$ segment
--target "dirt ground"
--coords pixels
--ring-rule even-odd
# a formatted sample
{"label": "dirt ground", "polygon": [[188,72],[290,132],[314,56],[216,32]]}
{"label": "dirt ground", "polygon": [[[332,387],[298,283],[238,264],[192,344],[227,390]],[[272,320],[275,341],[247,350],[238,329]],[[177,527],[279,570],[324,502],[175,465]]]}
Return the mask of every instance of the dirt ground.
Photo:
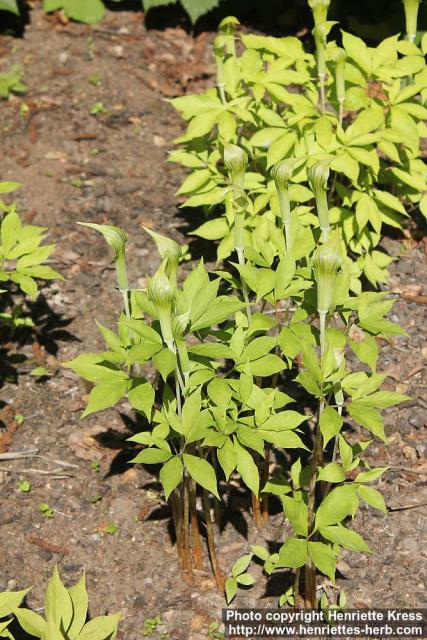
{"label": "dirt ground", "polygon": [[[59,243],[52,262],[65,278],[43,289],[43,297],[34,310],[39,322],[35,342],[5,347],[2,354],[7,377],[0,391],[4,428],[14,429],[13,416],[21,413],[26,419],[14,434],[9,451],[38,450],[41,457],[2,463],[0,471],[0,590],[36,585],[28,598],[29,606],[39,610],[46,581],[57,562],[65,582],[70,585],[86,570],[92,615],[122,610],[119,639],[136,640],[144,637],[145,619],[160,616],[163,622],[145,637],[175,640],[202,640],[211,621],[220,619],[222,602],[208,570],[197,575],[193,586],[180,579],[170,533],[168,511],[158,502],[155,479],[146,469],[131,467],[126,462],[135,454],[125,440],[137,427],[127,404],[80,421],[87,388],[59,364],[83,352],[103,348],[93,320],[112,325],[120,304],[114,288],[112,258],[101,236],[78,227],[76,221],[119,224],[129,233],[129,265],[131,281],[140,284],[157,267],[158,259],[152,243],[138,226],[142,223],[182,241],[188,224],[179,213],[175,192],[184,174],[166,161],[167,151],[183,127],[165,98],[213,83],[212,34],[203,33],[195,39],[179,29],[146,32],[141,14],[112,13],[95,29],[71,23],[65,25],[35,9],[23,39],[0,37],[0,73],[16,62],[23,65],[27,94],[0,103],[1,180],[19,180],[24,186],[15,196],[25,221],[49,227],[49,240]],[[393,314],[408,334],[394,339],[382,349],[379,370],[387,373],[386,387],[408,394],[412,399],[386,413],[386,429],[391,444],[374,443],[369,452],[372,463],[391,466],[381,483],[390,512],[387,518],[371,510],[361,510],[354,525],[374,551],[372,557],[347,552],[339,565],[338,586],[346,591],[349,606],[427,606],[425,573],[426,447],[425,245],[408,237],[384,239],[386,249],[402,258],[392,268],[391,287],[398,299]],[[249,516],[243,512],[244,500],[237,492],[228,505],[231,515],[221,537],[220,563],[226,572],[251,543],[269,541],[271,547],[284,536],[282,516],[275,514],[263,534],[254,534]],[[267,582],[256,565],[257,585],[236,597],[236,606],[275,606],[284,584],[278,577]],[[40,364],[53,374],[41,380],[25,374]],[[17,488],[18,479],[30,480],[32,491],[22,494]],[[54,518],[44,516],[37,506],[43,502],[54,508]],[[90,109],[99,102],[106,112],[91,116]],[[30,474],[22,469],[49,471],[54,475]],[[111,522],[118,525],[116,533],[108,533]],[[30,108],[26,115],[20,106],[25,103]],[[17,362],[16,352],[27,357]]]}

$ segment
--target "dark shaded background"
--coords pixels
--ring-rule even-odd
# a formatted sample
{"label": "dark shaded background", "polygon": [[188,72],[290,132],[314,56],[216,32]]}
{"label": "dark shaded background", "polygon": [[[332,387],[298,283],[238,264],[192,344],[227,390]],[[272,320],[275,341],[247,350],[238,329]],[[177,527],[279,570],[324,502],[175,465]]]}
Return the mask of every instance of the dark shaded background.
{"label": "dark shaded background", "polygon": [[[243,23],[252,28],[276,35],[282,35],[299,33],[312,26],[311,14],[306,0],[223,0],[218,8],[203,16],[194,27],[185,12],[178,4],[152,9],[146,17],[146,27],[160,29],[176,25],[197,33],[205,30],[215,30],[220,20],[227,15],[236,15]],[[403,31],[404,27],[404,16],[402,0],[332,0],[329,19],[339,21],[342,28],[358,34],[373,45],[388,35]],[[0,12],[0,32],[12,32],[18,36],[23,34],[26,25],[31,19],[31,14],[25,1],[21,0],[21,14],[19,18],[5,12]],[[141,11],[142,0],[106,1],[108,8],[114,11]],[[419,17],[419,30],[427,30],[427,3],[422,0]]]}

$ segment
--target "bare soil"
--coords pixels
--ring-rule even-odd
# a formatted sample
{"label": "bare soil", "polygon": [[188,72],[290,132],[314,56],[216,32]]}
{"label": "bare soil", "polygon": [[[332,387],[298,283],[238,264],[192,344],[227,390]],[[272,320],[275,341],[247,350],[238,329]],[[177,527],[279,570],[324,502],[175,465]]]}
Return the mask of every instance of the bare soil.
{"label": "bare soil", "polygon": [[[193,585],[179,576],[167,507],[159,502],[156,479],[148,469],[127,465],[134,452],[125,439],[139,428],[127,404],[80,421],[88,388],[60,364],[83,352],[103,348],[94,320],[112,326],[121,302],[114,290],[114,271],[109,250],[99,235],[76,226],[77,220],[120,225],[129,233],[130,277],[140,285],[159,263],[155,250],[139,225],[144,224],[182,241],[187,227],[174,194],[184,173],[167,162],[167,153],[183,126],[165,98],[213,84],[212,34],[203,33],[195,39],[179,29],[145,30],[141,14],[110,13],[100,27],[65,24],[34,9],[23,39],[0,38],[0,73],[16,62],[23,66],[27,95],[0,102],[1,179],[22,181],[23,187],[15,196],[25,221],[49,227],[49,240],[59,243],[52,262],[65,279],[45,287],[34,310],[38,330],[22,344],[7,344],[2,351],[5,381],[1,389],[3,440],[11,452],[37,448],[42,457],[0,463],[0,590],[35,585],[27,601],[35,610],[43,606],[42,593],[54,565],[58,564],[65,582],[70,585],[86,570],[92,615],[122,610],[119,639],[142,639],[146,617],[160,616],[163,622],[148,638],[160,638],[163,630],[171,640],[202,640],[211,621],[220,619],[223,598],[216,593],[206,557],[206,571],[197,574]],[[361,510],[354,525],[374,551],[370,557],[347,552],[339,565],[338,586],[346,591],[350,606],[426,606],[425,520],[427,499],[426,430],[425,245],[407,235],[384,240],[387,251],[401,258],[393,265],[391,287],[398,299],[393,314],[408,334],[383,344],[379,369],[387,374],[386,387],[406,393],[413,399],[386,413],[386,431],[390,438],[389,447],[375,441],[369,455],[373,464],[391,467],[380,484],[391,512],[386,518],[371,509]],[[273,515],[263,534],[255,534],[247,509],[247,498],[236,490],[229,501],[220,540],[220,560],[225,573],[252,542],[277,544],[286,533],[280,513]],[[267,580],[256,565],[257,585],[236,597],[236,606],[274,606],[287,581],[286,574]],[[41,380],[27,374],[35,366],[45,366],[53,374]],[[22,494],[17,488],[18,479],[29,479],[32,491]],[[54,510],[54,518],[48,518],[39,511],[39,503],[48,503]],[[102,103],[106,113],[89,114],[95,103]],[[26,417],[21,427],[12,420],[17,413]],[[108,533],[110,522],[120,526],[114,534]],[[50,471],[50,476],[30,472],[24,469]]]}

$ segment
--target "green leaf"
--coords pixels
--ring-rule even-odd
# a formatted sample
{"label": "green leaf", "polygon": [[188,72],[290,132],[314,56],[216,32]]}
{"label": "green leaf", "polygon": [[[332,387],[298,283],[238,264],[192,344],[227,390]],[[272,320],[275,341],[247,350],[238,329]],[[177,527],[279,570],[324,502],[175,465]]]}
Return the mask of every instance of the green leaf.
{"label": "green leaf", "polygon": [[318,508],[315,521],[316,525],[316,530],[322,527],[333,524],[338,524],[345,518],[350,515],[354,515],[358,507],[359,502],[356,496],[356,487],[352,485],[346,485],[337,487],[331,491],[323,501]]}
{"label": "green leaf", "polygon": [[78,637],[78,635],[83,627],[86,620],[88,608],[88,597],[85,582],[85,576],[83,575],[77,583],[68,590],[72,603],[73,609],[73,616],[71,624],[67,630],[67,634],[71,640],[73,640]]}
{"label": "green leaf", "polygon": [[342,427],[343,423],[343,419],[333,407],[327,406],[322,412],[320,416],[319,423],[321,432],[323,437],[323,442],[325,448],[327,443],[339,433]]}
{"label": "green leaf", "polygon": [[234,563],[234,564],[231,570],[232,576],[236,577],[246,571],[252,559],[252,554],[247,554],[242,556]]}
{"label": "green leaf", "polygon": [[237,582],[235,578],[233,577],[228,577],[226,581],[225,588],[227,604],[229,604],[233,600],[236,595],[237,591]]}
{"label": "green leaf", "polygon": [[252,393],[254,384],[253,383],[253,377],[250,372],[250,368],[248,364],[242,372],[240,376],[239,383],[239,394],[241,402],[244,404],[248,401]]}
{"label": "green leaf", "polygon": [[403,205],[397,197],[390,193],[385,191],[381,191],[375,188],[373,191],[375,199],[381,204],[393,210],[406,215],[406,211]]}
{"label": "green leaf", "polygon": [[96,319],[95,322],[108,348],[114,351],[120,351],[123,347],[122,341],[118,335],[111,330],[105,327],[100,323]]}
{"label": "green leaf", "polygon": [[218,240],[223,238],[228,233],[230,228],[226,218],[215,218],[214,220],[210,220],[204,223],[195,230],[191,232],[192,235],[196,235],[205,239],[210,240]]}
{"label": "green leaf", "polygon": [[46,628],[46,622],[41,616],[34,612],[29,609],[23,608],[16,608],[13,612],[23,630],[27,633],[38,638],[42,638]]}
{"label": "green leaf", "polygon": [[91,391],[88,398],[87,406],[81,417],[83,418],[90,414],[113,406],[125,396],[128,386],[128,382],[118,380],[114,382],[108,382],[97,384]]}
{"label": "green leaf", "polygon": [[374,337],[366,333],[362,341],[356,341],[350,338],[349,341],[351,348],[357,357],[360,361],[366,364],[370,367],[372,371],[376,370],[377,361],[378,357],[378,346],[377,342]]}
{"label": "green leaf", "polygon": [[320,542],[311,542],[309,541],[307,545],[309,555],[318,570],[328,576],[333,583],[335,582],[336,560],[335,554],[330,546]]}
{"label": "green leaf", "polygon": [[12,272],[10,275],[11,280],[17,284],[18,284],[22,291],[26,294],[32,299],[36,299],[38,292],[38,288],[36,283],[34,279],[28,275],[17,273]]}
{"label": "green leaf", "polygon": [[306,539],[296,538],[287,538],[279,551],[279,567],[297,568],[302,566],[305,564],[307,557],[307,543]]}
{"label": "green leaf", "polygon": [[252,554],[263,561],[267,561],[269,557],[269,553],[267,549],[258,545],[251,545],[250,547]]}
{"label": "green leaf", "polygon": [[237,460],[237,470],[246,486],[257,496],[259,492],[259,472],[251,454],[238,444],[237,440],[235,440],[235,448]]}
{"label": "green leaf", "polygon": [[68,629],[72,619],[73,613],[73,608],[70,595],[62,583],[59,576],[57,567],[56,566],[47,587],[45,597],[45,614],[47,623],[52,623],[59,629],[62,625],[64,629]]}
{"label": "green leaf", "polygon": [[292,410],[287,410],[274,414],[270,415],[266,421],[258,426],[264,430],[268,430],[279,431],[292,430],[298,427],[303,422],[307,420],[307,416],[304,415]]}
{"label": "green leaf", "polygon": [[42,377],[51,375],[51,374],[45,367],[39,366],[31,370],[30,375],[37,377]]}
{"label": "green leaf", "polygon": [[219,5],[219,0],[181,0],[182,5],[189,15],[191,20],[193,24],[197,21],[199,17],[207,13]]}
{"label": "green leaf", "polygon": [[51,620],[47,620],[45,630],[45,635],[43,639],[44,640],[45,638],[51,640],[63,640],[64,637],[59,627],[59,626],[56,625],[54,621],[50,619]]}
{"label": "green leaf", "polygon": [[259,432],[266,441],[269,442],[275,446],[280,447],[287,449],[298,448],[309,450],[304,444],[299,435],[290,430],[280,432],[274,431],[265,431],[259,428]]}
{"label": "green leaf", "polygon": [[319,481],[324,481],[332,483],[339,483],[345,481],[345,474],[342,466],[336,463],[332,462],[329,463],[319,471],[317,479]]}
{"label": "green leaf", "polygon": [[254,584],[255,583],[255,579],[251,574],[247,573],[243,574],[242,574],[237,577],[237,582],[239,585],[246,586],[250,586]]}
{"label": "green leaf", "polygon": [[370,222],[377,233],[381,230],[381,218],[375,201],[366,194],[362,192],[356,206],[356,219],[359,232],[362,232],[368,222]]}
{"label": "green leaf", "polygon": [[387,509],[382,494],[377,490],[373,488],[364,485],[360,485],[357,489],[357,493],[360,499],[361,499],[369,505],[379,510],[385,514],[387,513]]}
{"label": "green leaf", "polygon": [[205,489],[209,491],[219,499],[221,498],[218,493],[216,476],[213,467],[205,460],[193,455],[187,454],[183,454],[184,464],[190,476],[200,485]]}
{"label": "green leaf", "polygon": [[196,192],[207,183],[210,179],[211,173],[209,169],[202,169],[191,172],[193,173],[189,174],[180,188],[177,192],[177,195],[186,194]]}
{"label": "green leaf", "polygon": [[105,8],[101,0],[63,0],[63,7],[67,16],[73,20],[89,24],[93,24],[102,20],[105,12]]}
{"label": "green leaf", "polygon": [[62,8],[64,3],[64,0],[43,0],[43,8],[45,12],[50,13],[48,12],[56,11]]}
{"label": "green leaf", "polygon": [[265,377],[272,375],[281,371],[285,368],[285,364],[283,360],[278,356],[274,354],[269,354],[250,362],[249,364],[252,375],[256,376]]}
{"label": "green leaf", "polygon": [[308,511],[307,506],[303,501],[287,496],[282,496],[282,501],[285,515],[293,526],[295,534],[307,537],[307,515]]}
{"label": "green leaf", "polygon": [[342,42],[347,54],[366,74],[370,74],[372,61],[368,48],[364,42],[359,38],[349,33],[342,31]]}
{"label": "green leaf", "polygon": [[22,225],[18,215],[14,209],[8,212],[1,222],[1,242],[3,246],[4,255],[8,255],[9,252],[12,246],[16,244],[22,232]]}
{"label": "green leaf", "polygon": [[381,414],[374,408],[355,402],[351,402],[347,407],[349,414],[361,425],[370,431],[374,435],[375,435],[386,443],[387,439],[384,430],[384,423]]}
{"label": "green leaf", "polygon": [[82,631],[77,640],[115,640],[117,632],[117,628],[121,613],[105,616],[99,616],[91,620],[84,626]]}
{"label": "green leaf", "polygon": [[339,448],[341,460],[344,470],[347,471],[350,469],[353,461],[353,450],[351,446],[350,446],[342,435],[339,435]]}
{"label": "green leaf", "polygon": [[62,363],[63,367],[72,369],[75,373],[89,381],[94,383],[107,382],[114,383],[116,380],[121,381],[127,380],[127,376],[125,372],[118,368],[105,358],[109,354],[101,353],[85,353],[70,361]]}
{"label": "green leaf", "polygon": [[[7,181],[5,182],[0,182],[0,194],[12,192],[21,188],[22,187],[22,183]],[[15,0],[0,0],[0,10],[5,10],[13,12],[18,15],[19,11]]]}
{"label": "green leaf", "polygon": [[409,186],[413,189],[418,192],[422,192],[426,190],[426,185],[424,181],[418,176],[414,175],[396,167],[392,167],[391,171],[398,179],[400,181]]}
{"label": "green leaf", "polygon": [[397,393],[398,392],[387,391],[379,391],[363,397],[357,399],[357,404],[361,405],[372,406],[377,408],[384,409],[393,406],[410,399],[410,397],[406,395]]}
{"label": "green leaf", "polygon": [[139,452],[136,457],[129,461],[130,463],[155,464],[163,463],[168,461],[172,457],[171,453],[162,449],[154,448],[146,448]]}
{"label": "green leaf", "polygon": [[166,382],[167,377],[175,370],[176,366],[176,356],[171,350],[167,348],[163,348],[162,350],[154,355],[152,359],[154,365],[161,375],[164,381]]}
{"label": "green leaf", "polygon": [[233,296],[219,296],[216,299],[215,304],[210,304],[209,308],[191,324],[191,331],[199,330],[223,322],[236,312],[244,308],[245,304]]}
{"label": "green leaf", "polygon": [[200,415],[201,407],[201,398],[200,391],[201,390],[197,389],[186,399],[182,409],[182,415],[181,415],[183,431],[184,435],[187,435],[194,427],[198,420]]}
{"label": "green leaf", "polygon": [[240,362],[244,362],[251,361],[255,360],[269,353],[273,349],[277,342],[277,340],[270,336],[262,336],[253,340],[246,346],[241,355]]}
{"label": "green leaf", "polygon": [[165,462],[160,471],[160,480],[164,489],[165,495],[165,499],[168,500],[169,496],[180,483],[183,477],[184,468],[179,456],[175,456]]}
{"label": "green leaf", "polygon": [[150,420],[152,408],[154,403],[155,393],[151,384],[143,378],[134,378],[132,381],[131,387],[128,391],[128,398],[133,408],[144,413],[148,420]]}
{"label": "green leaf", "polygon": [[380,478],[384,472],[388,470],[388,467],[377,467],[366,472],[362,472],[357,475],[354,482],[359,483],[366,483],[373,482]]}
{"label": "green leaf", "polygon": [[142,0],[144,11],[147,12],[152,8],[154,8],[160,6],[165,6],[170,4],[174,4],[178,1],[176,0]]}
{"label": "green leaf", "polygon": [[222,447],[217,449],[217,455],[220,465],[224,472],[226,480],[228,480],[230,475],[236,467],[237,463],[237,456],[232,440],[227,437]]}
{"label": "green leaf", "polygon": [[214,359],[219,358],[232,358],[233,360],[234,355],[232,350],[226,345],[219,342],[206,342],[198,344],[188,346],[188,352]]}
{"label": "green leaf", "polygon": [[[44,261],[51,255],[55,248],[55,244],[49,244],[51,245],[46,245],[36,248],[17,260],[16,267],[17,271],[23,271],[27,268],[35,265],[39,265]],[[36,239],[32,238],[33,244]]]}
{"label": "green leaf", "polygon": [[320,529],[321,535],[332,542],[348,549],[360,552],[373,553],[361,536],[354,531],[338,524],[337,526],[327,526]]}
{"label": "green leaf", "polygon": [[26,595],[30,590],[30,589],[20,591],[16,592],[4,592],[0,593],[0,618],[10,615],[12,611],[18,608],[21,602]]}

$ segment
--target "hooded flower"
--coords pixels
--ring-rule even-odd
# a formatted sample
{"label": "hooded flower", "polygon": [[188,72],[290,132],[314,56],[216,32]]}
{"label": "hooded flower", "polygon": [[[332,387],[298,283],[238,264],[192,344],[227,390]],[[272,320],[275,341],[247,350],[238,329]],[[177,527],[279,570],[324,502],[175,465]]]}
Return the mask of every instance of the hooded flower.
{"label": "hooded flower", "polygon": [[334,291],[338,272],[343,263],[343,257],[339,235],[338,233],[334,233],[325,243],[319,246],[315,254],[313,264],[315,277],[317,284],[317,306],[319,314],[326,314],[332,309],[334,302]]}
{"label": "hooded flower", "polygon": [[243,191],[244,185],[244,177],[246,169],[248,165],[248,157],[245,151],[240,146],[228,143],[224,145],[224,163],[228,172],[229,172],[232,184]]}
{"label": "hooded flower", "polygon": [[170,349],[174,351],[173,343],[172,320],[172,306],[175,296],[175,287],[171,282],[166,272],[167,259],[164,259],[153,277],[150,279],[147,291],[148,298],[152,302],[156,309],[160,323],[162,335],[165,342]]}
{"label": "hooded flower", "polygon": [[329,212],[326,192],[328,183],[330,160],[326,159],[317,162],[307,170],[308,179],[315,196],[317,210],[319,218],[320,227],[323,233],[325,241],[328,239],[329,229]]}
{"label": "hooded flower", "polygon": [[87,223],[79,222],[80,225],[95,229],[101,233],[114,251],[114,261],[116,265],[116,272],[118,284],[120,291],[128,291],[128,283],[126,267],[126,260],[125,251],[126,243],[128,238],[126,233],[121,229],[112,225],[104,225],[92,223]]}
{"label": "hooded flower", "polygon": [[182,251],[180,245],[172,239],[151,230],[143,226],[143,228],[152,238],[156,243],[160,256],[166,263],[166,273],[171,280],[172,284],[176,285],[178,267],[180,258],[182,257]]}

